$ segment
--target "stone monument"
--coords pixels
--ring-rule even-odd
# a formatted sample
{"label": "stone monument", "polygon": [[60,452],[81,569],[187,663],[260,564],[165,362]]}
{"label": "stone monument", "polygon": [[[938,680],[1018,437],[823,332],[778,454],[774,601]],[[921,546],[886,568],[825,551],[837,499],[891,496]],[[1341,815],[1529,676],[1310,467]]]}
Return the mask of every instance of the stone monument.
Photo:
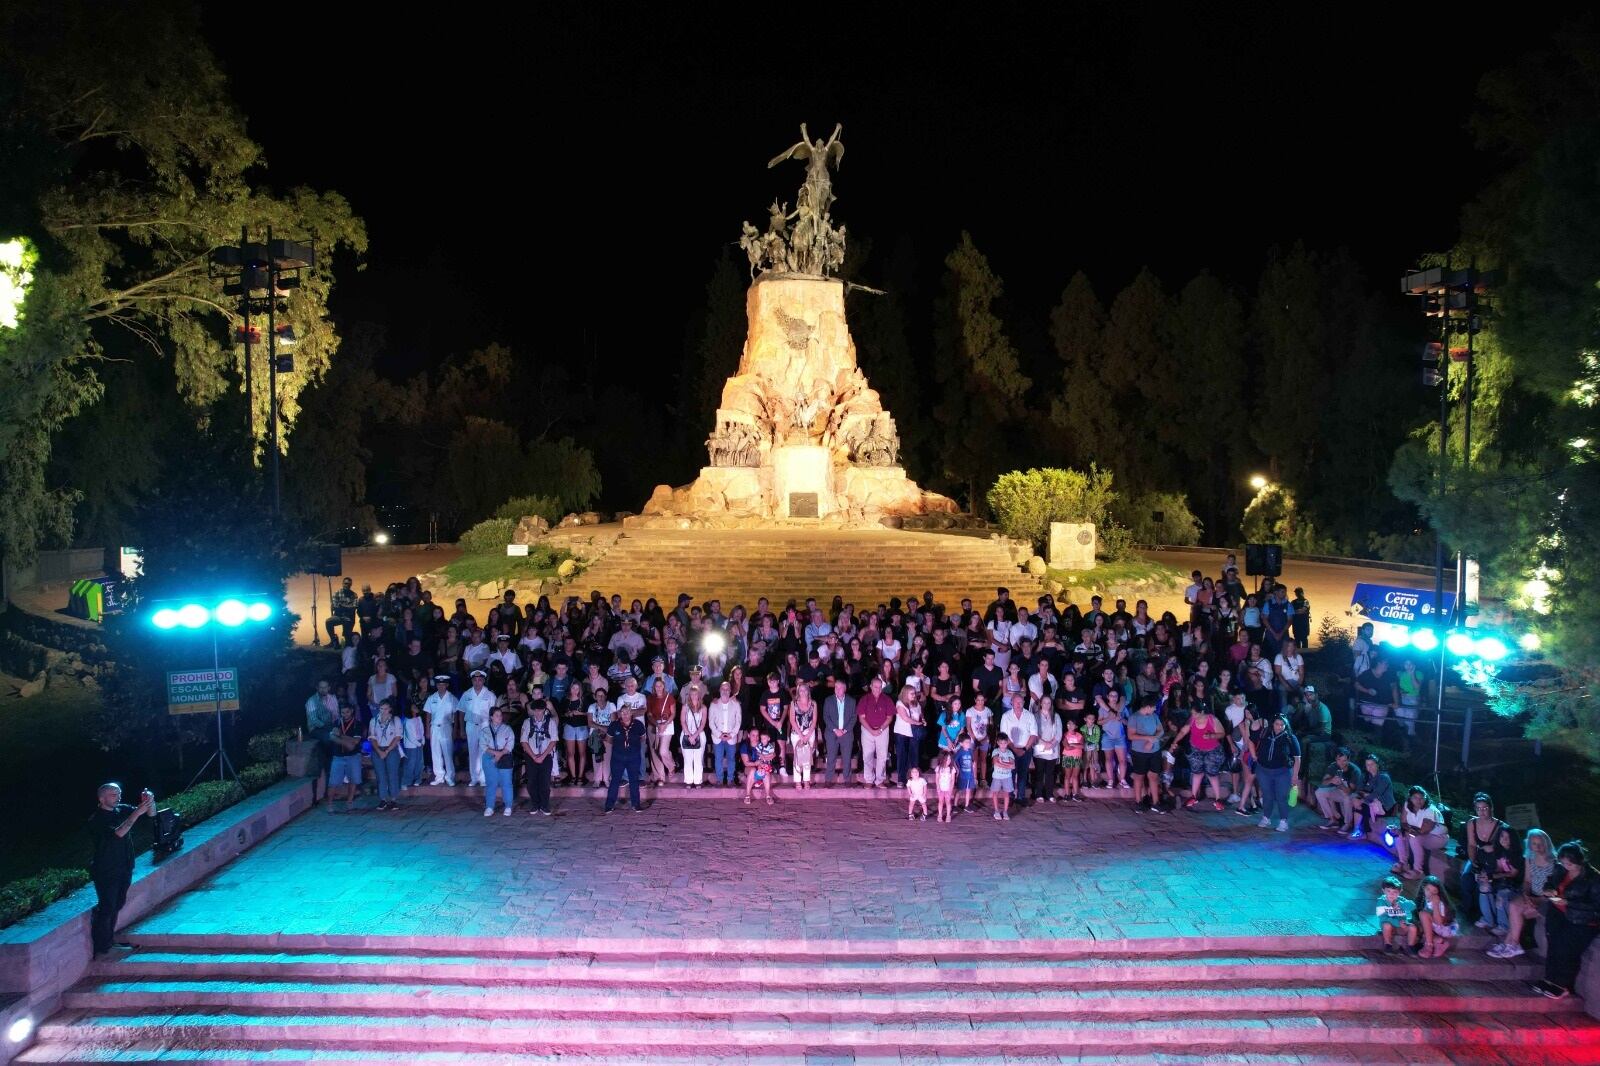
{"label": "stone monument", "polygon": [[753,279],[746,298],[747,336],[737,373],[726,382],[707,443],[709,462],[694,482],[683,487],[657,486],[641,515],[626,521],[635,525],[731,527],[803,520],[829,526],[876,525],[887,519],[959,512],[953,500],[917,487],[900,465],[896,424],[858,366],[845,315],[845,284],[834,277],[844,257],[845,230],[832,224],[833,197],[830,167],[837,167],[844,153],[838,126],[827,141],[811,139],[803,124],[800,141],[770,162],[769,167],[793,158],[808,164],[794,209],[774,201],[765,232],[746,222],[740,244],[749,257]]}

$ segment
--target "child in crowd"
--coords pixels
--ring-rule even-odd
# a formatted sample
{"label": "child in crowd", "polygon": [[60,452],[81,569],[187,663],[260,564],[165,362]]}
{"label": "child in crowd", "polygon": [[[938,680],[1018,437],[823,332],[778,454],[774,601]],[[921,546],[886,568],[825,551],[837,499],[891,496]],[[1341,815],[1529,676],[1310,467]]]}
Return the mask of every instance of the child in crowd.
{"label": "child in crowd", "polygon": [[954,754],[957,771],[956,787],[963,792],[962,809],[966,812],[971,812],[973,794],[976,784],[976,775],[977,753],[971,735],[964,735]]}
{"label": "child in crowd", "polygon": [[1403,947],[1395,942],[1397,936],[1404,935],[1407,947],[1414,947],[1418,937],[1418,929],[1413,920],[1416,908],[1415,904],[1402,896],[1403,884],[1399,878],[1391,875],[1382,881],[1382,891],[1377,902],[1376,912],[1379,922],[1379,929],[1384,951],[1391,954],[1399,952]]}
{"label": "child in crowd", "polygon": [[1066,723],[1062,741],[1062,766],[1065,775],[1064,792],[1066,799],[1081,802],[1081,770],[1084,757],[1085,735],[1079,728],[1076,722],[1069,718]]}
{"label": "child in crowd", "polygon": [[927,781],[922,777],[920,768],[912,766],[909,772],[909,778],[906,786],[908,797],[908,821],[917,818],[917,808],[920,807],[920,820],[926,820],[926,803]]}
{"label": "child in crowd", "polygon": [[1084,716],[1083,733],[1085,751],[1084,756],[1090,787],[1099,787],[1099,750],[1103,732],[1098,723],[1096,710],[1087,710]]}
{"label": "child in crowd", "polygon": [[953,809],[957,772],[953,755],[948,751],[941,754],[935,764],[935,778],[938,807],[937,812],[937,820],[941,822],[950,822],[953,818]]}
{"label": "child in crowd", "polygon": [[987,707],[985,697],[980,693],[974,697],[974,704],[967,712],[967,730],[974,743],[974,768],[976,787],[980,789],[990,787],[990,765],[989,758],[993,746],[990,729],[994,713]]}
{"label": "child in crowd", "polygon": [[1418,954],[1422,957],[1441,958],[1448,952],[1451,940],[1460,934],[1454,910],[1439,878],[1429,875],[1422,880],[1415,903],[1417,913],[1416,924],[1421,927],[1423,946]]}
{"label": "child in crowd", "polygon": [[421,702],[413,701],[407,706],[403,722],[402,759],[402,790],[421,785],[423,770],[425,737],[424,723],[420,715]]}
{"label": "child in crowd", "polygon": [[1016,757],[1012,750],[1009,735],[1002,733],[996,737],[996,746],[992,758],[992,769],[990,793],[993,806],[993,819],[1009,821],[1009,807]]}

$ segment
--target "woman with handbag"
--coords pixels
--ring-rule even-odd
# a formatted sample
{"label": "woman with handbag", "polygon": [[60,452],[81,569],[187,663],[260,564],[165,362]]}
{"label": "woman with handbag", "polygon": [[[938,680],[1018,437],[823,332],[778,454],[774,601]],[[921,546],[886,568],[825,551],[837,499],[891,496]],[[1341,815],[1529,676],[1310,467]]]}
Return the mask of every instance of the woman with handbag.
{"label": "woman with handbag", "polygon": [[708,714],[698,687],[691,687],[686,692],[680,715],[680,729],[679,746],[682,754],[684,783],[691,788],[699,788],[703,782]]}
{"label": "woman with handbag", "polygon": [[[652,690],[646,697],[646,721],[649,740],[648,753],[651,779],[658,785],[668,785],[673,768],[672,739],[676,731],[676,720],[678,712],[678,702],[676,696],[668,692],[664,680],[657,680],[653,683]],[[698,686],[694,686],[689,690],[698,692]]]}

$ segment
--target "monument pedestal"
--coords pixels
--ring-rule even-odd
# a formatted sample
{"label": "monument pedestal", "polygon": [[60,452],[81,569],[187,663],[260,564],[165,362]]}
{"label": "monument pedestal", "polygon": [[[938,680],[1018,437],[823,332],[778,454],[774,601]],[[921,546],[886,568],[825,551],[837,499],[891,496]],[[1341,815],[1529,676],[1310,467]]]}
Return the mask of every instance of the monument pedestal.
{"label": "monument pedestal", "polygon": [[752,284],[747,295],[748,334],[737,373],[725,383],[708,447],[711,461],[694,483],[679,488],[659,485],[632,524],[641,526],[708,527],[751,526],[766,521],[814,520],[826,526],[868,526],[899,518],[960,513],[952,500],[920,489],[895,462],[898,444],[894,421],[861,371],[845,320],[844,284],[832,278],[768,273]]}

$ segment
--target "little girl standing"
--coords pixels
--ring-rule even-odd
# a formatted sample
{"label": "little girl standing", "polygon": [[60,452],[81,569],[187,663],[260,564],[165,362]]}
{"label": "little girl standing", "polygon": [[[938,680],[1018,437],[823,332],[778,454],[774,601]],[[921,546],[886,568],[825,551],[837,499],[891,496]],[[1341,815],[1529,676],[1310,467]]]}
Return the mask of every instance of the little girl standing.
{"label": "little girl standing", "polygon": [[939,756],[935,764],[935,779],[938,805],[936,821],[949,822],[953,819],[953,807],[957,772],[953,755],[947,751]]}
{"label": "little girl standing", "polygon": [[921,820],[926,820],[926,801],[927,781],[922,777],[920,769],[914,766],[909,770],[909,776],[906,786],[908,798],[908,821],[917,818],[917,808],[921,807],[920,816]]}
{"label": "little girl standing", "polygon": [[424,724],[417,709],[422,705],[417,701],[412,701],[407,708],[403,722],[402,759],[402,789],[420,786],[423,770],[423,748],[425,743]]}
{"label": "little girl standing", "polygon": [[1009,804],[1016,758],[1015,753],[1011,750],[1009,734],[1001,732],[996,739],[996,746],[992,758],[993,767],[990,785],[990,794],[993,804],[993,820],[1009,820]]}
{"label": "little girl standing", "polygon": [[1099,751],[1103,733],[1097,721],[1097,712],[1089,709],[1084,715],[1083,737],[1085,750],[1084,759],[1087,765],[1089,783],[1090,787],[1099,787]]}
{"label": "little girl standing", "polygon": [[1064,790],[1066,799],[1081,802],[1081,776],[1086,738],[1075,721],[1068,718],[1062,740],[1062,764],[1065,774]]}
{"label": "little girl standing", "polygon": [[1422,880],[1416,902],[1417,923],[1422,933],[1422,948],[1417,954],[1421,957],[1441,958],[1448,952],[1451,939],[1460,935],[1455,913],[1439,878],[1429,875]]}

